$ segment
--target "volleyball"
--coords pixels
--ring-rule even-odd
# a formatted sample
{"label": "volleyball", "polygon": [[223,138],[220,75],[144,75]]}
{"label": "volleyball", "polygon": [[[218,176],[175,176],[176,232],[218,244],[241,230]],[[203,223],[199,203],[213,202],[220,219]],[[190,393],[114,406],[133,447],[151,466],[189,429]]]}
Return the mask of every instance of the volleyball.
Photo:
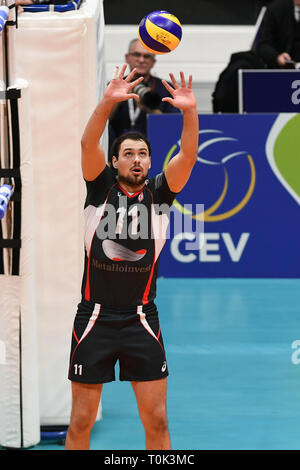
{"label": "volleyball", "polygon": [[154,54],[165,54],[170,52],[178,46],[181,40],[182,34],[182,27],[180,22],[176,16],[166,11],[154,11],[145,16],[141,21],[139,25],[138,32],[139,39],[143,46],[149,51]]}

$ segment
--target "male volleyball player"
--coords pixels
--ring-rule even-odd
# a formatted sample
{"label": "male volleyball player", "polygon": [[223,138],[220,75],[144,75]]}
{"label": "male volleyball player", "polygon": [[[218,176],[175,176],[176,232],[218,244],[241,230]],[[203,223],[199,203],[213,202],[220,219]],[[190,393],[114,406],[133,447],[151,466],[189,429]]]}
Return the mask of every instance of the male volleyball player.
{"label": "male volleyball player", "polygon": [[196,101],[192,88],[192,76],[186,84],[184,75],[181,71],[181,86],[170,73],[173,87],[163,81],[172,98],[163,98],[184,112],[180,151],[169,163],[164,172],[148,180],[148,171],[151,165],[149,141],[139,134],[128,134],[119,137],[115,144],[112,163],[117,172],[117,178],[106,164],[104,151],[99,142],[113,106],[119,102],[139,97],[131,92],[132,88],[142,81],[143,77],[133,80],[135,69],[124,79],[126,64],[119,73],[118,68],[87,125],[82,138],[82,168],[87,187],[87,194],[85,206],[85,266],[82,287],[82,297],[74,322],[69,371],[69,378],[72,382],[72,407],[71,418],[66,440],[66,449],[88,449],[91,430],[97,414],[103,383],[115,380],[114,367],[118,359],[120,366],[120,380],[130,381],[134,390],[140,415],[145,431],[147,449],[171,449],[166,410],[166,396],[168,369],[158,315],[154,302],[159,255],[164,243],[161,227],[168,223],[167,211],[159,209],[170,207],[175,196],[186,184],[197,158],[198,138],[198,121]]}

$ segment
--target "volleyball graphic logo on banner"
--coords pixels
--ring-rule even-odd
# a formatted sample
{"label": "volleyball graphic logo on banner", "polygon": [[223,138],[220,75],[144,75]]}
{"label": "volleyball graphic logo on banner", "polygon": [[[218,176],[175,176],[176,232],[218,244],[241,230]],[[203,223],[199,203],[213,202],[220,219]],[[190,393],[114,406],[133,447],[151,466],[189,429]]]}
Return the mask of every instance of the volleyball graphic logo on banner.
{"label": "volleyball graphic logo on banner", "polygon": [[[237,138],[224,135],[223,131],[216,129],[201,129],[199,133],[198,164],[201,165],[201,175],[209,172],[210,176],[214,175],[215,187],[219,187],[219,190],[215,197],[204,211],[200,213],[195,213],[187,208],[185,204],[180,202],[178,198],[174,201],[174,207],[185,215],[189,216],[196,220],[202,220],[206,222],[214,222],[224,220],[233,216],[242,210],[248,203],[251,198],[255,188],[256,176],[255,164],[253,158],[247,150],[240,148],[240,144]],[[232,170],[236,165],[236,159],[243,160],[240,164],[240,178],[243,182],[241,190],[233,204],[222,211],[222,206],[226,197],[229,193],[232,185]],[[179,142],[172,146],[166,157],[163,166],[164,170],[170,160],[178,150]]]}

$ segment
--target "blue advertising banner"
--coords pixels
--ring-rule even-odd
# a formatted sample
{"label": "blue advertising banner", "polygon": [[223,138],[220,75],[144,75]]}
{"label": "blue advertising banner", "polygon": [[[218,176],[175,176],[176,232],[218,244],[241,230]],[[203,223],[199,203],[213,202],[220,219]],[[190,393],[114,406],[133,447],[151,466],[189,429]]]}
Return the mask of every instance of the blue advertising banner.
{"label": "blue advertising banner", "polygon": [[258,113],[300,112],[300,70],[239,70],[239,112]]}
{"label": "blue advertising banner", "polygon": [[[170,233],[160,259],[160,277],[300,277],[300,114],[254,115],[198,115],[200,124],[198,158],[189,181],[172,205]],[[149,115],[148,133],[152,148],[152,160],[151,175],[162,171],[170,159],[179,151],[182,123],[182,115]]]}

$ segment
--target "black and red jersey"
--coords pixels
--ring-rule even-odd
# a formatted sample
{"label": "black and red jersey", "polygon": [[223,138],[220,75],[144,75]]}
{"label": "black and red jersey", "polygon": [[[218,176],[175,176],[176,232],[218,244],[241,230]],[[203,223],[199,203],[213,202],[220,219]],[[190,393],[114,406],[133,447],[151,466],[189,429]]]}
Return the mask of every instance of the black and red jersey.
{"label": "black and red jersey", "polygon": [[169,211],[176,194],[170,191],[164,173],[158,175],[146,181],[144,186],[140,191],[133,194],[127,193],[119,184],[112,170],[107,165],[100,175],[93,182],[86,181],[87,193],[84,210],[85,220],[85,263],[82,287],[82,301],[98,303],[105,307],[113,309],[128,309],[147,304],[153,301],[156,295],[156,281],[158,270],[159,257],[165,242],[169,218]]}

